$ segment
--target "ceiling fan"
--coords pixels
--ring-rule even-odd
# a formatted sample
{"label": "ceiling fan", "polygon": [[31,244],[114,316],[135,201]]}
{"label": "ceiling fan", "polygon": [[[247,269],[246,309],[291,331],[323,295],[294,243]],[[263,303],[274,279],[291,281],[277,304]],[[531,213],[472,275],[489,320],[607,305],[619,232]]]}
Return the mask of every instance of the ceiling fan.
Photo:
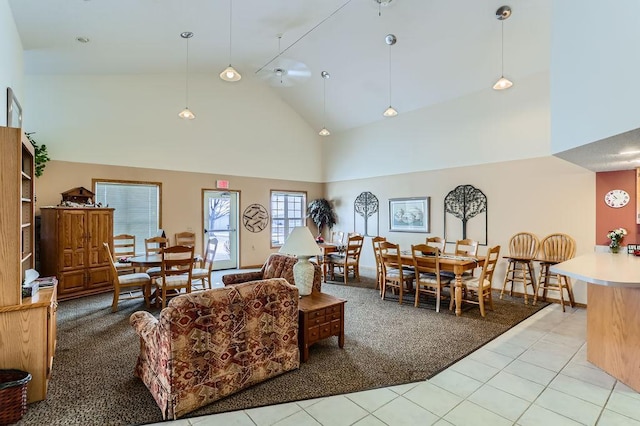
{"label": "ceiling fan", "polygon": [[290,87],[311,77],[311,72],[306,64],[292,59],[280,56],[283,53],[280,48],[280,44],[282,36],[280,33],[278,36],[278,55],[268,63],[257,71],[258,76],[269,83],[273,87]]}

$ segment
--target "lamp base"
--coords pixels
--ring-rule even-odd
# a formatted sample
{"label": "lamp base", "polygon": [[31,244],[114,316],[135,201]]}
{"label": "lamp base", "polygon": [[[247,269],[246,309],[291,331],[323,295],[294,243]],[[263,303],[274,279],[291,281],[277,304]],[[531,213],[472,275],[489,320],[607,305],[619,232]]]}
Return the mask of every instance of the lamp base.
{"label": "lamp base", "polygon": [[298,256],[298,261],[293,265],[293,272],[295,285],[299,290],[300,296],[305,296],[311,294],[313,289],[314,268],[313,264],[309,260],[310,256]]}

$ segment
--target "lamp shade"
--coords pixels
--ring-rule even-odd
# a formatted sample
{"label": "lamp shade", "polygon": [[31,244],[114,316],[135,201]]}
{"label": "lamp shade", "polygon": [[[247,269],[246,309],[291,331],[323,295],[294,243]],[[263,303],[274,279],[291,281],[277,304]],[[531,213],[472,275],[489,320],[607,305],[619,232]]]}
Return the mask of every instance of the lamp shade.
{"label": "lamp shade", "polygon": [[241,80],[241,76],[239,72],[235,70],[231,64],[227,67],[227,68],[220,73],[220,78],[225,81],[231,82],[235,82]]}
{"label": "lamp shade", "polygon": [[320,255],[321,251],[308,227],[295,227],[292,231],[279,251],[281,253],[307,257]]}

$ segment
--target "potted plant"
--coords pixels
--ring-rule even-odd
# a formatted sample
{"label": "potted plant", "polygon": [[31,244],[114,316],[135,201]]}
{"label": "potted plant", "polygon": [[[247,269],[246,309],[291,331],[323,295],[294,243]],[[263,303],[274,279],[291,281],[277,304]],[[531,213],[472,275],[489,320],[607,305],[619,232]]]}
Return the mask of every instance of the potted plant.
{"label": "potted plant", "polygon": [[318,228],[318,235],[315,241],[323,242],[322,233],[324,227],[327,226],[330,230],[336,223],[336,217],[333,208],[328,200],[322,198],[311,201],[308,205],[307,217],[311,219]]}
{"label": "potted plant", "polygon": [[35,153],[34,162],[35,160],[35,176],[39,177],[42,175],[47,162],[50,160],[48,154],[46,145],[40,145],[30,136],[36,132],[30,132],[24,134],[34,147]]}

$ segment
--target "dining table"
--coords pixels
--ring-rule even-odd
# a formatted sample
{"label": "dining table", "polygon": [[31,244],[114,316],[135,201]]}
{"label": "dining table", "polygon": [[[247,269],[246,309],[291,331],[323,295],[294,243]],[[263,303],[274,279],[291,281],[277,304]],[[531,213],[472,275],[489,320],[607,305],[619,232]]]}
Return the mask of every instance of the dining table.
{"label": "dining table", "polygon": [[[456,316],[460,316],[462,312],[462,275],[465,271],[472,270],[482,265],[484,258],[483,256],[461,256],[443,253],[439,256],[440,270],[455,273],[454,293],[455,307],[455,312]],[[401,252],[401,261],[404,266],[414,266],[413,255],[409,252]],[[435,257],[431,256],[423,256],[427,259],[434,259],[433,263],[435,267]]]}
{"label": "dining table", "polygon": [[344,250],[345,246],[344,244],[340,244],[323,242],[324,243],[318,243],[318,247],[319,247],[322,253],[318,260],[322,267],[322,278],[323,282],[326,282],[327,272],[328,274],[327,268],[328,264],[326,261],[327,256],[333,253],[339,253]]}

